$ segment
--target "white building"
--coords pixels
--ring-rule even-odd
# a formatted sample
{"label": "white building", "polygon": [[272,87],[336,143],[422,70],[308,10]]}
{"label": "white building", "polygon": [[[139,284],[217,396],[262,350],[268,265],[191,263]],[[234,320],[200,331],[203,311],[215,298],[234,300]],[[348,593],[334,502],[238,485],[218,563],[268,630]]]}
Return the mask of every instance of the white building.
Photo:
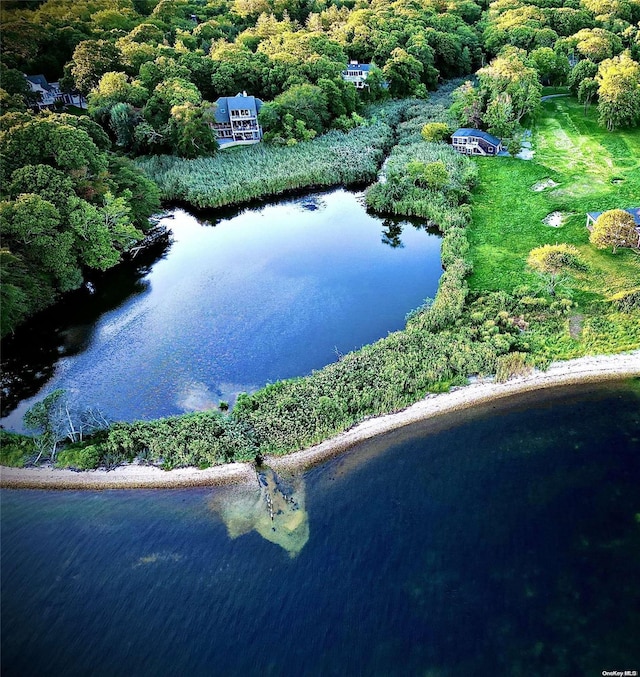
{"label": "white building", "polygon": [[24,75],[32,92],[38,95],[38,100],[37,104],[39,109],[49,108],[55,105],[73,105],[83,109],[87,107],[86,99],[80,93],[66,93],[61,91],[58,82],[48,83],[44,75]]}
{"label": "white building", "polygon": [[351,82],[354,84],[357,89],[362,89],[367,86],[366,82],[371,68],[371,64],[361,64],[354,60],[352,60],[341,74],[344,81]]}

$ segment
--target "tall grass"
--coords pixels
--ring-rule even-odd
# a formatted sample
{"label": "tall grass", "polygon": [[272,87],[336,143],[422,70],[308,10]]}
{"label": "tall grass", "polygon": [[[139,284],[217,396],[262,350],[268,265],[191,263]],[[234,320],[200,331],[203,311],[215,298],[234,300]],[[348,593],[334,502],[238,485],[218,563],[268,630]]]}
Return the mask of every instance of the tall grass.
{"label": "tall grass", "polygon": [[370,182],[375,180],[379,168],[394,139],[394,129],[408,104],[406,101],[395,101],[369,109],[369,122],[346,133],[335,130],[311,141],[298,143],[293,146],[271,146],[264,143],[221,151],[215,157],[186,160],[171,156],[155,156],[137,159],[138,166],[160,186],[162,200],[183,201],[200,208],[213,208],[236,204],[301,188]]}

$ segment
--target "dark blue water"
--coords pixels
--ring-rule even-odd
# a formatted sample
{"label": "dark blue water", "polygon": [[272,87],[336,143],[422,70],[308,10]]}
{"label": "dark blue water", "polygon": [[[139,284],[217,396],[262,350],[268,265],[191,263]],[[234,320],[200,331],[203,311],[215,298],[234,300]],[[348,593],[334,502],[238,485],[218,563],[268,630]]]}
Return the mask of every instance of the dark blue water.
{"label": "dark blue water", "polygon": [[464,675],[600,675],[603,670],[640,668],[640,389],[637,382],[538,393],[504,404],[424,425],[370,443],[291,482],[308,540],[264,539],[264,514],[246,490],[117,491],[96,493],[4,491],[2,498],[2,668],[5,675],[438,675],[444,677]]}
{"label": "dark blue water", "polygon": [[63,388],[82,405],[99,406],[115,420],[148,418],[214,407],[222,400],[233,402],[238,393],[252,391],[274,380],[303,375],[336,360],[339,355],[360,347],[403,327],[406,313],[435,294],[440,274],[440,238],[420,225],[367,215],[362,194],[340,189],[228,214],[197,218],[179,209],[168,223],[176,241],[159,261],[135,261],[95,280],[96,294],[80,293],[34,320],[3,346],[3,413],[5,426],[16,429],[29,405],[55,388]]}

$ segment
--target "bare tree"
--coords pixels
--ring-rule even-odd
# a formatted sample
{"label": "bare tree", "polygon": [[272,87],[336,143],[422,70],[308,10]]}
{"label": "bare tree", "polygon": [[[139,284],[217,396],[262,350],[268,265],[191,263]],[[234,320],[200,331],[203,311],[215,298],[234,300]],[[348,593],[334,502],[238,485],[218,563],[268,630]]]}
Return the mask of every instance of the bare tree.
{"label": "bare tree", "polygon": [[66,440],[71,443],[83,441],[85,437],[109,426],[110,422],[101,410],[95,407],[87,407],[81,408],[69,399],[64,389],[57,389],[31,407],[24,416],[25,427],[35,433],[34,439],[37,453],[34,463],[38,463],[44,455],[54,462],[60,445]]}

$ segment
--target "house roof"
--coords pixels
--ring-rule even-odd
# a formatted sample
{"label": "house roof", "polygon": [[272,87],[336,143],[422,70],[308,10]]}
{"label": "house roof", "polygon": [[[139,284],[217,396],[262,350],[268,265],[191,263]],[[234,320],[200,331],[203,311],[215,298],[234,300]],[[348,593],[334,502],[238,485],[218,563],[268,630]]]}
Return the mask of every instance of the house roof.
{"label": "house roof", "polygon": [[25,78],[31,83],[40,87],[44,90],[49,91],[53,88],[47,81],[44,75],[40,74],[35,75],[25,75]]}
{"label": "house roof", "polygon": [[363,64],[357,63],[350,63],[345,67],[344,71],[351,70],[360,70],[364,72],[368,72],[371,68],[373,64],[369,64],[361,63]]}
{"label": "house roof", "polygon": [[481,138],[488,142],[492,145],[497,147],[502,142],[498,138],[492,135],[487,132],[477,129],[469,128],[460,128],[453,133],[452,137],[468,137],[472,136]]}
{"label": "house roof", "polygon": [[[622,209],[631,215],[634,219],[636,226],[640,228],[640,207],[633,208]],[[603,212],[588,212],[587,215],[595,221]]]}
{"label": "house roof", "polygon": [[216,102],[215,118],[216,122],[229,122],[229,110],[248,109],[257,114],[263,104],[262,100],[253,96],[248,95],[244,92],[233,97],[220,97]]}

